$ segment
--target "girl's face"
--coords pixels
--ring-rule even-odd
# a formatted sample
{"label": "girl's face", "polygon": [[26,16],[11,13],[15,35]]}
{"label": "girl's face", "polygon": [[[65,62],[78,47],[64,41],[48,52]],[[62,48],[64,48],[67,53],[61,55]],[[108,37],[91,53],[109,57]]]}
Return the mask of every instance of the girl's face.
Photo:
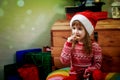
{"label": "girl's face", "polygon": [[80,41],[85,37],[86,33],[86,31],[83,25],[82,26],[82,22],[81,24],[80,22],[76,20],[76,21],[73,22],[72,27],[72,34],[77,36],[77,38],[78,36]]}

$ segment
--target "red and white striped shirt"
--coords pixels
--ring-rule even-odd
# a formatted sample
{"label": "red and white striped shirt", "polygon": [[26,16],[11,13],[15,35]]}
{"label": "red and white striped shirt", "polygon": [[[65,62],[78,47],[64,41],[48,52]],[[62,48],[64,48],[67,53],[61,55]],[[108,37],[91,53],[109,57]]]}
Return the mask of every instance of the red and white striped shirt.
{"label": "red and white striped shirt", "polygon": [[97,44],[99,43],[93,42],[92,45],[92,53],[90,55],[86,55],[84,50],[83,49],[83,45],[84,47],[83,43],[80,43],[76,44],[75,48],[72,50],[72,43],[68,42],[65,42],[64,46],[62,50],[62,52],[60,58],[60,59],[63,64],[70,64],[71,70],[70,68],[71,73],[75,71],[73,70],[77,70],[78,71],[84,69],[89,69],[91,72],[95,70],[96,69],[100,69],[101,67],[102,60],[102,56],[101,47]]}

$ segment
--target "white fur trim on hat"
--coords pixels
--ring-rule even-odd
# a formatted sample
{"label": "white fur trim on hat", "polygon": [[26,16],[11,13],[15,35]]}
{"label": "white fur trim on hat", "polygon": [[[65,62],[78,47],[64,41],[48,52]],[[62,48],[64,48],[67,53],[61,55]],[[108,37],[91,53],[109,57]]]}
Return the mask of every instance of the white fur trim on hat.
{"label": "white fur trim on hat", "polygon": [[70,26],[72,29],[72,24],[74,20],[78,20],[79,21],[82,23],[89,34],[90,35],[91,35],[94,29],[93,25],[92,24],[89,19],[84,16],[85,15],[78,14],[74,16],[73,16],[70,22]]}

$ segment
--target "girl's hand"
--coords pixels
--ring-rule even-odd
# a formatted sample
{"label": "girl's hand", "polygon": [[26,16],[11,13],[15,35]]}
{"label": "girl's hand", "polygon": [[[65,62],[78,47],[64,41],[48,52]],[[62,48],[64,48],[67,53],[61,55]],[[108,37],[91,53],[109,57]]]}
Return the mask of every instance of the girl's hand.
{"label": "girl's hand", "polygon": [[84,74],[83,77],[85,78],[89,78],[90,74],[89,72],[88,74]]}
{"label": "girl's hand", "polygon": [[68,37],[67,41],[69,42],[73,42],[76,35],[70,35],[72,36]]}
{"label": "girl's hand", "polygon": [[67,41],[70,42],[80,41],[79,40],[80,37],[75,35],[74,33],[73,35],[72,35],[69,37],[68,37]]}
{"label": "girl's hand", "polygon": [[83,76],[84,78],[88,78],[90,75],[90,70],[89,69],[85,69],[84,75]]}

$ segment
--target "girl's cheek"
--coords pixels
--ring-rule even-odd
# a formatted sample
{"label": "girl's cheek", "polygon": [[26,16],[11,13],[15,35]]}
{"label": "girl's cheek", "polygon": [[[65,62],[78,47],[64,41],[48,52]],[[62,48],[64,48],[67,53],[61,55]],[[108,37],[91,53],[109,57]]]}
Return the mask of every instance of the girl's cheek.
{"label": "girl's cheek", "polygon": [[82,31],[78,31],[78,34],[82,34]]}
{"label": "girl's cheek", "polygon": [[73,29],[72,30],[72,34],[75,34],[76,31]]}

